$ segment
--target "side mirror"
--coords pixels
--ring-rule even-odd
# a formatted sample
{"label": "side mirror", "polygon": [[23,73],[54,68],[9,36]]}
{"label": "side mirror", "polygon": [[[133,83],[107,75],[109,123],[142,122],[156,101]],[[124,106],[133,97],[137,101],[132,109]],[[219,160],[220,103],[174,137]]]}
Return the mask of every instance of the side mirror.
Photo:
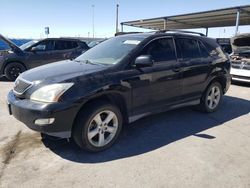
{"label": "side mirror", "polygon": [[32,46],[31,51],[35,53],[35,52],[40,51],[45,51],[46,47],[45,45],[39,45],[34,47],[33,48]]}
{"label": "side mirror", "polygon": [[37,48],[36,47],[32,47],[30,50],[30,51],[35,53],[37,50]]}
{"label": "side mirror", "polygon": [[139,68],[144,67],[149,67],[153,66],[154,61],[153,60],[151,55],[142,55],[138,57],[137,57],[135,61],[135,66]]}

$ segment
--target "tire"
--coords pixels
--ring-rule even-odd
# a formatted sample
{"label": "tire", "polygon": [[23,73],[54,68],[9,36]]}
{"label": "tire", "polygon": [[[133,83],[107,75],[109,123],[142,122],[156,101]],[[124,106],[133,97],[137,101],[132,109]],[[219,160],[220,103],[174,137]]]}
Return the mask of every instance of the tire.
{"label": "tire", "polygon": [[[92,152],[99,152],[104,150],[112,146],[117,139],[121,131],[122,127],[122,115],[119,109],[115,106],[111,104],[102,101],[98,103],[92,103],[85,108],[82,109],[77,116],[72,134],[74,140],[79,147],[85,150]],[[112,118],[110,121],[105,122],[107,117]]]}
{"label": "tire", "polygon": [[19,75],[20,74],[26,70],[26,69],[21,63],[15,62],[10,62],[12,63],[8,63],[4,70],[5,77],[9,80],[13,81],[17,80],[16,79]]}
{"label": "tire", "polygon": [[221,101],[223,95],[222,88],[221,84],[218,82],[214,82],[209,85],[209,86],[203,94],[202,99],[201,97],[200,109],[204,112],[210,113],[213,112],[217,111],[218,107],[219,108]]}

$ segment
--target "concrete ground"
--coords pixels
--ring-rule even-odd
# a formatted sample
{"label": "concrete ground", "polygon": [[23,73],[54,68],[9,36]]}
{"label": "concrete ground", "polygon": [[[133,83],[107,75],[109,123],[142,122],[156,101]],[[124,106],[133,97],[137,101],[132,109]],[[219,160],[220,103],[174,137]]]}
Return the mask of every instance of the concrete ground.
{"label": "concrete ground", "polygon": [[0,84],[0,128],[0,187],[175,187],[204,187],[208,188],[223,187],[229,188],[250,187],[250,85],[232,85],[225,97],[218,112],[211,114],[204,114],[187,108],[156,115],[139,120],[126,128],[123,132],[118,142],[111,148],[101,153],[92,154],[79,150],[75,145],[64,140],[42,140],[39,134],[30,130],[24,125],[8,115],[5,102],[7,93],[12,87],[13,83],[2,80]]}

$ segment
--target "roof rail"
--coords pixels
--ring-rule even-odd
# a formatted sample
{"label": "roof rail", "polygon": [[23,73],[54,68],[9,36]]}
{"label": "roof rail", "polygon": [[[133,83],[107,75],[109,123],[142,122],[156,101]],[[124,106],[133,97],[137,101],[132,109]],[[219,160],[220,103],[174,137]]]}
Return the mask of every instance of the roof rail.
{"label": "roof rail", "polygon": [[178,30],[174,30],[173,28],[173,30],[169,29],[165,30],[160,30],[155,32],[155,33],[159,33],[174,32],[181,33],[196,34],[202,36],[206,36],[202,33],[189,31]]}
{"label": "roof rail", "polygon": [[141,32],[119,32],[115,33],[115,36],[124,35],[128,34],[132,34],[143,33]]}

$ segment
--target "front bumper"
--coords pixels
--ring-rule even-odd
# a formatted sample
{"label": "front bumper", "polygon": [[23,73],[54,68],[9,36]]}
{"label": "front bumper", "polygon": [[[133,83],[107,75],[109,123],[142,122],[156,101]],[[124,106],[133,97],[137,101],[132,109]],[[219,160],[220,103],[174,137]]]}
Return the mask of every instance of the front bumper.
{"label": "front bumper", "polygon": [[[72,103],[54,103],[48,104],[35,102],[28,99],[20,99],[16,97],[12,91],[10,91],[7,98],[7,101],[10,114],[14,116],[17,119],[22,122],[28,127],[33,130],[50,135],[59,137],[63,138],[67,138],[71,137],[71,132],[74,120],[76,116],[79,109],[79,105]],[[46,118],[55,118],[55,120],[52,124],[44,125],[40,126],[35,124],[36,119],[44,119]]]}
{"label": "front bumper", "polygon": [[250,83],[250,70],[239,69],[231,68],[231,72],[230,73],[232,76],[232,80],[237,81]]}

